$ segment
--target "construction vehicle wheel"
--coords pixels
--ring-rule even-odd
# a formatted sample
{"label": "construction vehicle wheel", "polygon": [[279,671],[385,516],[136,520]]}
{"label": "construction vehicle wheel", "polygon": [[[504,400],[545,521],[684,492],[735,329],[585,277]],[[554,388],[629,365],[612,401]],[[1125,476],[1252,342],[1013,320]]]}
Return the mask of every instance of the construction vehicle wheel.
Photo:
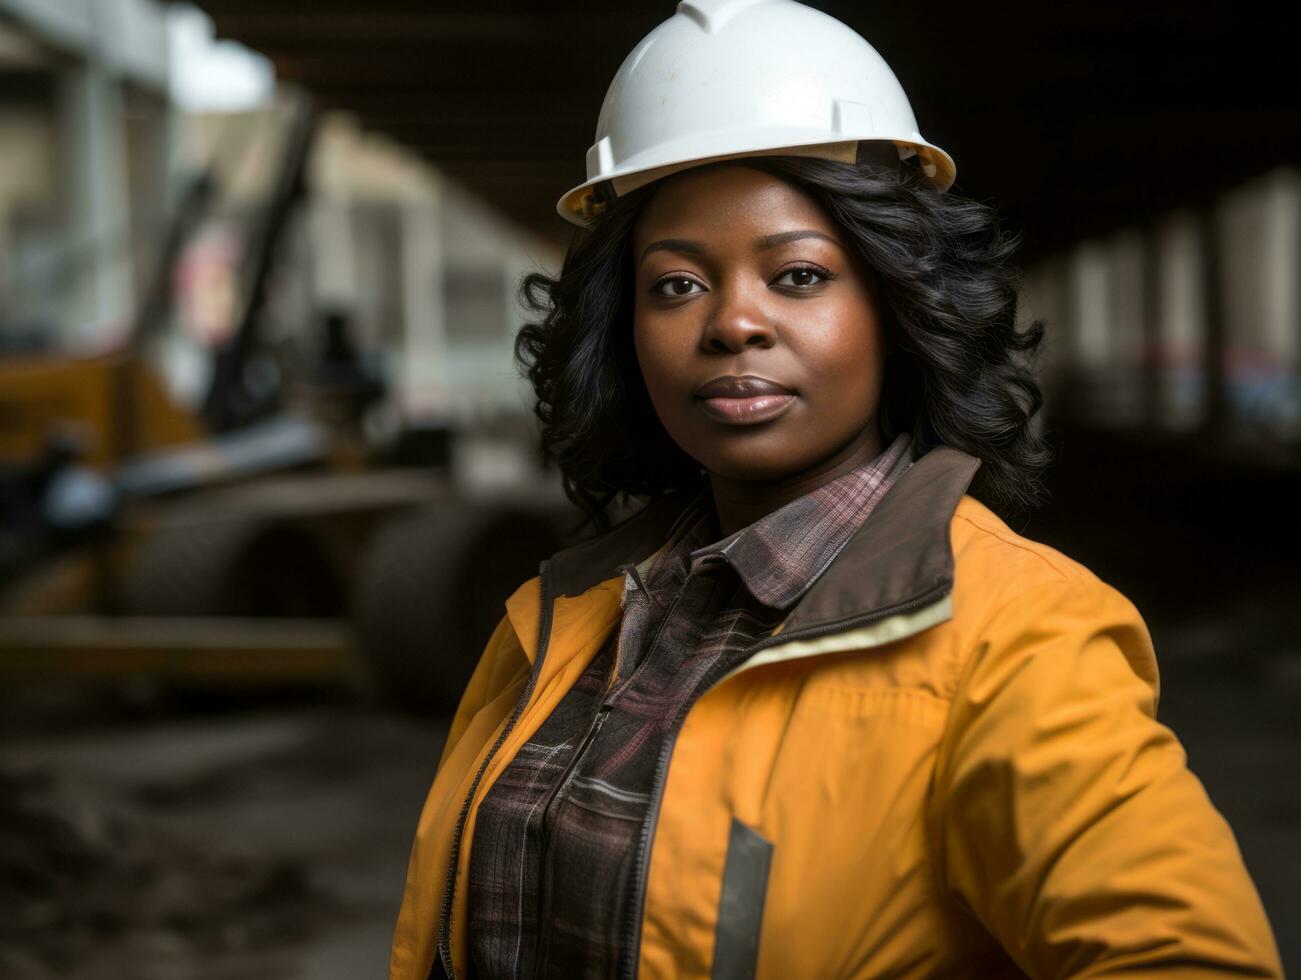
{"label": "construction vehicle wheel", "polygon": [[454,711],[486,642],[504,614],[504,601],[523,583],[537,574],[540,562],[563,546],[555,517],[539,510],[503,506],[491,507],[449,502],[395,519],[374,537],[359,577],[355,611],[362,651],[382,690],[392,702],[425,713]]}
{"label": "construction vehicle wheel", "polygon": [[182,524],[156,529],[134,548],[120,588],[123,611],[132,615],[282,617],[320,618],[342,615],[345,605],[343,588],[334,565],[322,543],[306,530],[287,524],[235,517],[227,519]]}

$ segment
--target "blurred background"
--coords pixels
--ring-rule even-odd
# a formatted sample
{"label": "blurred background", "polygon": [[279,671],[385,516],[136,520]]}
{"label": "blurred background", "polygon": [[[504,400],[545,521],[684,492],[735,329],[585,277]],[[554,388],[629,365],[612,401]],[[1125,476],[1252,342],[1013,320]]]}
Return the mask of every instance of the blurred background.
{"label": "blurred background", "polygon": [[[557,272],[570,231],[552,207],[578,181],[605,88],[623,57],[673,6],[487,0],[470,8],[427,0],[256,0],[0,0],[0,963],[2,977],[382,977],[411,837],[455,700],[509,593],[577,531],[556,474],[540,457],[528,390],[512,362],[519,278],[531,268]],[[927,136],[959,161],[958,192],[993,203],[1023,239],[1023,317],[1046,320],[1044,421],[1063,446],[1047,506],[1015,529],[1065,550],[1132,597],[1151,625],[1162,670],[1159,718],[1176,731],[1214,803],[1231,822],[1290,968],[1301,963],[1301,561],[1301,95],[1291,43],[1253,3],[989,5],[813,2],[865,35],[899,75]]]}

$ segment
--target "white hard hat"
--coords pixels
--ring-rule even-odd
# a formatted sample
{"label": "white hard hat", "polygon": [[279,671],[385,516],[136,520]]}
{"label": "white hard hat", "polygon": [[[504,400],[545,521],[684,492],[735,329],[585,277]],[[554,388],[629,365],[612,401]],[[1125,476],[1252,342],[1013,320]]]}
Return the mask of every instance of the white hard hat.
{"label": "white hard hat", "polygon": [[615,197],[674,172],[715,160],[782,153],[852,162],[885,150],[903,160],[918,155],[922,171],[942,191],[952,186],[957,168],[949,154],[922,138],[907,97],[889,66],[862,37],[833,17],[791,0],[681,0],[674,16],[654,28],[627,56],[607,90],[598,121],[595,142],[586,155],[587,180],[561,197],[556,210],[573,224],[586,225]]}

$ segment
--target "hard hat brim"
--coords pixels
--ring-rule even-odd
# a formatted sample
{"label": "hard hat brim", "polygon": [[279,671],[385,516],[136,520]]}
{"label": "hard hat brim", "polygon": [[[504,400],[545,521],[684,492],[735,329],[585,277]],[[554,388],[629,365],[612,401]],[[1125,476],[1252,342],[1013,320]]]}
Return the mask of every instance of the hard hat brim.
{"label": "hard hat brim", "polygon": [[[824,136],[809,142],[790,142],[775,146],[741,148],[718,153],[666,161],[662,159],[640,163],[634,161],[612,173],[593,177],[567,191],[557,202],[556,211],[566,221],[584,227],[588,227],[603,208],[594,201],[595,187],[607,180],[617,197],[668,175],[706,164],[747,157],[789,155],[855,162],[859,139],[828,141]],[[947,191],[956,180],[956,166],[951,156],[942,149],[914,134],[907,138],[872,137],[872,141],[893,143],[900,151],[901,157],[916,155],[922,158],[924,172],[939,192]]]}

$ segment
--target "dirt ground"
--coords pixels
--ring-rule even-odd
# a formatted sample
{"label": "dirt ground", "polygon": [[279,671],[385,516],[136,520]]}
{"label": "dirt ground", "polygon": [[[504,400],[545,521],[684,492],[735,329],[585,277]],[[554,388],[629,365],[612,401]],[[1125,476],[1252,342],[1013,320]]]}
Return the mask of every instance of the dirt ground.
{"label": "dirt ground", "polygon": [[[17,980],[218,980],[383,978],[414,825],[440,751],[445,725],[341,701],[216,699],[199,702],[65,692],[52,700],[11,692],[0,698],[0,953],[0,976]],[[1228,648],[1205,623],[1187,622],[1153,629],[1162,665],[1161,720],[1176,730],[1214,803],[1229,819],[1268,910],[1289,970],[1301,969],[1301,797],[1296,790],[1301,741],[1301,654],[1287,638],[1258,651],[1245,671],[1240,646],[1231,665],[1221,653]]]}
{"label": "dirt ground", "polygon": [[18,979],[55,977],[91,980],[196,980],[280,978],[358,979],[384,976],[413,829],[443,741],[444,725],[341,704],[263,704],[242,710],[229,705],[194,716],[159,715],[77,726],[78,731],[9,735],[0,747],[0,907],[7,909],[0,930],[0,977]]}

